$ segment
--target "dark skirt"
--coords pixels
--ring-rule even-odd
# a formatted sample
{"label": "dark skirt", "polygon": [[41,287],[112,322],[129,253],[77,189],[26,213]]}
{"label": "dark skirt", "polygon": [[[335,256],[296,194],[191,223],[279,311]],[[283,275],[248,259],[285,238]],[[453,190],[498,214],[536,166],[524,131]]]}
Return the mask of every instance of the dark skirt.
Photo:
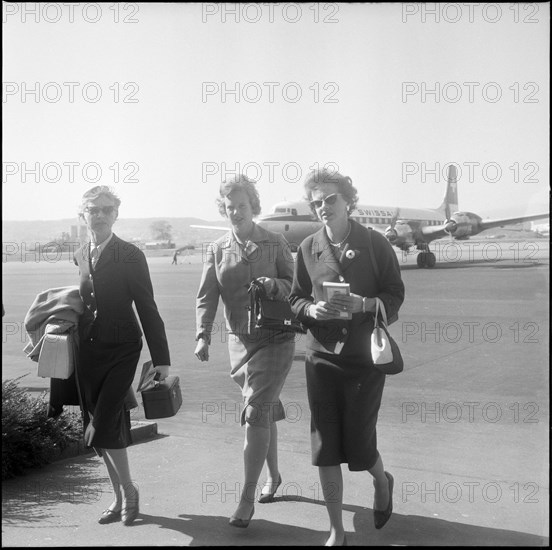
{"label": "dark skirt", "polygon": [[350,471],[366,470],[373,467],[378,458],[376,426],[386,376],[365,361],[353,362],[336,355],[314,352],[307,352],[306,361],[306,376],[308,397],[311,414],[311,439],[312,463],[316,466],[331,466],[347,463]]}
{"label": "dark skirt", "polygon": [[[91,416],[92,423],[95,428],[95,434],[91,446],[99,448],[112,449],[126,448],[132,443],[130,428],[130,414],[125,405],[125,399],[133,382],[142,347],[142,341],[120,344],[105,344],[94,341],[81,340],[79,354],[79,362],[78,367],[79,379],[86,409]],[[88,421],[85,414],[85,430]]]}

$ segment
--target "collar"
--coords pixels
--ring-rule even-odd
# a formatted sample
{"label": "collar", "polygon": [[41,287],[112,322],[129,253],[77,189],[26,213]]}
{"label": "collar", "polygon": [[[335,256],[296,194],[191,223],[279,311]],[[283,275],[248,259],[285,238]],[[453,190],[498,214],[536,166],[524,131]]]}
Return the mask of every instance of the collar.
{"label": "collar", "polygon": [[[248,239],[250,242],[257,243],[268,241],[271,239],[267,231],[263,228],[254,223],[253,231],[251,237]],[[229,248],[233,246],[239,247],[240,246],[232,230],[226,236],[222,238],[222,242],[219,244],[223,248]]]}
{"label": "collar", "polygon": [[92,246],[99,250],[99,254],[101,251],[105,249],[115,234],[112,231],[109,236],[100,243],[95,243],[91,240],[91,246]]}

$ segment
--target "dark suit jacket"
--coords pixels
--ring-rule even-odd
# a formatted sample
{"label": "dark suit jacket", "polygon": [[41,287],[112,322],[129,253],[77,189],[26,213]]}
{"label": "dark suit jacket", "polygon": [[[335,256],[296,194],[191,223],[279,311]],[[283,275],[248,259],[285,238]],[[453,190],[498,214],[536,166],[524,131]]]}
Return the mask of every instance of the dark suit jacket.
{"label": "dark suit jacket", "polygon": [[[388,241],[382,235],[351,220],[351,231],[347,245],[339,261],[335,258],[324,227],[301,243],[297,256],[290,298],[293,310],[297,316],[309,329],[306,345],[309,350],[333,353],[338,342],[343,342],[342,357],[355,357],[362,360],[370,358],[369,348],[370,336],[373,329],[374,317],[373,313],[354,313],[352,320],[316,321],[305,315],[306,308],[311,304],[324,299],[323,281],[342,282],[350,283],[350,292],[366,297],[379,297],[384,303],[388,318],[396,315],[404,299],[404,288],[396,255]],[[372,231],[372,246],[379,270],[379,279],[373,268],[369,251],[368,231]]]}
{"label": "dark suit jacket", "polygon": [[80,320],[79,327],[81,339],[94,339],[107,344],[141,342],[142,332],[132,306],[135,304],[154,365],[170,365],[170,357],[164,324],[156,306],[147,262],[142,250],[114,235],[103,252],[93,270],[89,260],[89,244],[83,245],[75,254],[75,262],[80,268],[80,293],[85,305],[85,311]]}

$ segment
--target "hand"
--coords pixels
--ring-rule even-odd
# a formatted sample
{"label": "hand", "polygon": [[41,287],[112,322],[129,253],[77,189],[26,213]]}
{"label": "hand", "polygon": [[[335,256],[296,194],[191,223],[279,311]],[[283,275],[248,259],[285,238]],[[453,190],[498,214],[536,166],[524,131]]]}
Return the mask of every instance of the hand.
{"label": "hand", "polygon": [[265,290],[269,296],[276,294],[277,290],[277,286],[275,281],[273,278],[265,277],[258,277],[257,280],[263,284],[265,289]]}
{"label": "hand", "polygon": [[84,440],[85,446],[90,447],[95,434],[95,428],[92,423],[92,417],[90,414],[90,421],[86,428],[84,436]]}
{"label": "hand", "polygon": [[209,359],[209,344],[202,338],[198,339],[198,343],[194,352],[197,358],[201,361],[208,361]]}
{"label": "hand", "polygon": [[169,373],[169,370],[170,366],[166,365],[158,365],[160,366],[155,366],[153,370],[159,373],[159,380],[163,380],[168,377]]}
{"label": "hand", "polygon": [[319,301],[318,303],[310,305],[308,308],[308,315],[314,319],[320,321],[336,319],[340,319],[340,314],[342,310],[328,302],[323,301]]}
{"label": "hand", "polygon": [[336,293],[332,297],[330,303],[340,311],[345,311],[351,313],[355,313],[362,312],[363,298],[362,296],[352,293],[348,295]]}

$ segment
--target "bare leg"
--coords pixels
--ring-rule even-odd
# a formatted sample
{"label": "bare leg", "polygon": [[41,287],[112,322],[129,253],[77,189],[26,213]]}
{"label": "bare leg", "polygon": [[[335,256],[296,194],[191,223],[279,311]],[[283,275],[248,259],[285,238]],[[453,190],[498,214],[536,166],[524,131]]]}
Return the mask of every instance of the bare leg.
{"label": "bare leg", "polygon": [[276,422],[271,422],[269,426],[270,430],[270,440],[266,459],[267,471],[267,476],[265,486],[263,492],[265,493],[269,493],[273,492],[275,484],[277,484],[279,480],[278,455],[278,430]]}
{"label": "bare leg", "polygon": [[268,453],[270,438],[270,432],[269,428],[252,425],[246,422],[245,427],[244,462],[245,480],[239,503],[234,516],[241,519],[249,519],[254,506],[256,489],[261,472]]}
{"label": "bare leg", "polygon": [[122,494],[122,506],[125,507],[127,505],[134,506],[138,500],[138,487],[132,482],[129,465],[126,447],[121,449],[103,449],[106,463],[109,462],[111,466],[113,474],[118,481]]}
{"label": "bare leg", "polygon": [[389,481],[384,471],[384,468],[381,456],[379,456],[377,461],[373,467],[367,471],[374,477],[373,482],[375,491],[374,500],[374,508],[379,511],[386,510],[389,502]]}
{"label": "bare leg", "polygon": [[110,456],[104,452],[103,456],[113,488],[115,498],[114,502],[110,505],[108,509],[114,511],[120,511],[122,507],[122,499],[121,488],[119,478],[116,470],[114,465],[111,460]]}
{"label": "bare leg", "polygon": [[345,535],[342,519],[343,487],[343,481],[341,465],[333,466],[319,467],[319,474],[324,498],[330,521],[330,534],[325,546],[331,546],[342,545]]}

